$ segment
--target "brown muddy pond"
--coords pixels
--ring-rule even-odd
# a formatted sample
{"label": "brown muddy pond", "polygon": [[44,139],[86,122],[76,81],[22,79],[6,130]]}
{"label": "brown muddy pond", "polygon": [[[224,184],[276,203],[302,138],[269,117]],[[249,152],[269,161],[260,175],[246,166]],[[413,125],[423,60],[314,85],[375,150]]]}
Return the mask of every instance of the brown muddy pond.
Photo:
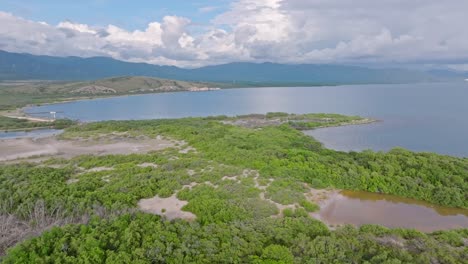
{"label": "brown muddy pond", "polygon": [[377,224],[392,228],[413,228],[425,232],[430,232],[438,230],[462,228],[468,228],[468,210],[464,209],[450,208],[439,206],[416,200],[396,196],[356,191],[343,191],[331,197],[323,206],[319,213],[319,218],[326,223],[330,225],[352,224],[358,226],[365,224]]}

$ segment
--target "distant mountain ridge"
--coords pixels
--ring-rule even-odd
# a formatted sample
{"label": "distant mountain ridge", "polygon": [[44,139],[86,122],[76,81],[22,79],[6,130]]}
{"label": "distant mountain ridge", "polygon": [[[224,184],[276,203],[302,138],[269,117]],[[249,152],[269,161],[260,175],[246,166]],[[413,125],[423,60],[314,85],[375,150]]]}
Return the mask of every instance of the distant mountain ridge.
{"label": "distant mountain ridge", "polygon": [[144,76],[187,81],[219,82],[230,83],[235,85],[270,86],[282,85],[289,86],[302,85],[386,83],[406,83],[436,81],[457,79],[462,78],[455,74],[426,72],[402,69],[375,69],[355,66],[303,64],[296,65],[267,63],[234,63],[190,69],[185,69],[172,66],[161,66],[143,63],[133,63],[121,61],[106,57],[94,57],[90,58],[41,56],[0,51],[0,80],[72,80],[76,81],[85,80],[94,80],[119,76]]}

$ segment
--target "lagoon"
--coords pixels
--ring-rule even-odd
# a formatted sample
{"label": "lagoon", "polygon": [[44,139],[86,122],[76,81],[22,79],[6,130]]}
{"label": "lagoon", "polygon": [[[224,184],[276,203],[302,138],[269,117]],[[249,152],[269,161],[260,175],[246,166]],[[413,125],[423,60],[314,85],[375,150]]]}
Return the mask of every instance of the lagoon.
{"label": "lagoon", "polygon": [[419,230],[425,232],[431,232],[446,229],[451,229],[468,228],[468,210],[457,208],[451,208],[440,206],[417,200],[391,195],[373,193],[358,191],[342,191],[331,198],[322,207],[318,215],[318,218],[328,224],[333,226],[337,225],[350,224],[357,226],[368,224],[377,224],[392,228],[410,228]]}
{"label": "lagoon", "polygon": [[227,90],[204,92],[188,92],[138,95],[71,102],[27,108],[26,112],[32,114],[38,112],[63,112],[61,116],[86,122],[108,120],[175,118],[194,116],[232,115],[273,112],[306,113],[315,113],[320,112],[362,116],[377,119],[382,121],[369,125],[351,126],[313,130],[306,133],[323,142],[326,147],[345,151],[370,149],[386,151],[394,147],[402,147],[415,151],[425,151],[462,157],[468,157],[468,82],[452,83],[405,84],[395,85],[355,85],[311,87],[262,88],[227,89]]}

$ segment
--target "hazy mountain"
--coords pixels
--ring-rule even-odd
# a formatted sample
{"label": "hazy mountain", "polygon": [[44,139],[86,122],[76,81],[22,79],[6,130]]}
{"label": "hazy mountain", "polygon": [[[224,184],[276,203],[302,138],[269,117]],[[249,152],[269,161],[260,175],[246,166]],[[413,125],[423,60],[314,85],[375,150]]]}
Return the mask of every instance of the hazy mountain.
{"label": "hazy mountain", "polygon": [[443,74],[401,69],[373,69],[364,67],[337,65],[316,65],[312,64],[292,65],[268,63],[257,64],[253,63],[234,63],[191,69],[186,69],[169,66],[160,66],[142,63],[129,63],[105,57],[82,58],[76,57],[62,57],[40,56],[28,54],[22,54],[0,51],[0,80],[26,80],[31,79],[54,80],[92,80],[117,76],[143,76],[192,81],[219,82],[227,82],[242,85],[300,85],[323,84],[349,84],[372,83],[401,83],[461,79],[458,75]]}

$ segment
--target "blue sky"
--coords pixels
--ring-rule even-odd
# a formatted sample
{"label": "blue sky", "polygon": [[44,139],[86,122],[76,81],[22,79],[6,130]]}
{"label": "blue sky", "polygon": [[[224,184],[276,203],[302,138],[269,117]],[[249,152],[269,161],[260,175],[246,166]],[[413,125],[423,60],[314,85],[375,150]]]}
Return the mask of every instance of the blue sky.
{"label": "blue sky", "polygon": [[148,23],[155,21],[160,21],[165,15],[174,15],[186,17],[192,20],[196,23],[208,24],[213,17],[225,11],[229,6],[229,0],[197,0],[193,1],[181,0],[160,1],[155,0],[61,0],[0,0],[0,10],[11,13],[29,19],[36,21],[43,21],[53,25],[57,24],[65,20],[69,20],[75,22],[100,26],[111,24],[130,30],[141,29],[146,27]]}
{"label": "blue sky", "polygon": [[22,52],[40,55],[89,57],[96,56],[108,56],[120,60],[186,67],[194,67],[240,61],[288,63],[330,63],[394,65],[408,64],[445,65],[460,69],[468,69],[468,39],[467,20],[468,0],[257,0],[171,0],[167,1],[147,0],[0,0],[0,49],[12,52]]}

